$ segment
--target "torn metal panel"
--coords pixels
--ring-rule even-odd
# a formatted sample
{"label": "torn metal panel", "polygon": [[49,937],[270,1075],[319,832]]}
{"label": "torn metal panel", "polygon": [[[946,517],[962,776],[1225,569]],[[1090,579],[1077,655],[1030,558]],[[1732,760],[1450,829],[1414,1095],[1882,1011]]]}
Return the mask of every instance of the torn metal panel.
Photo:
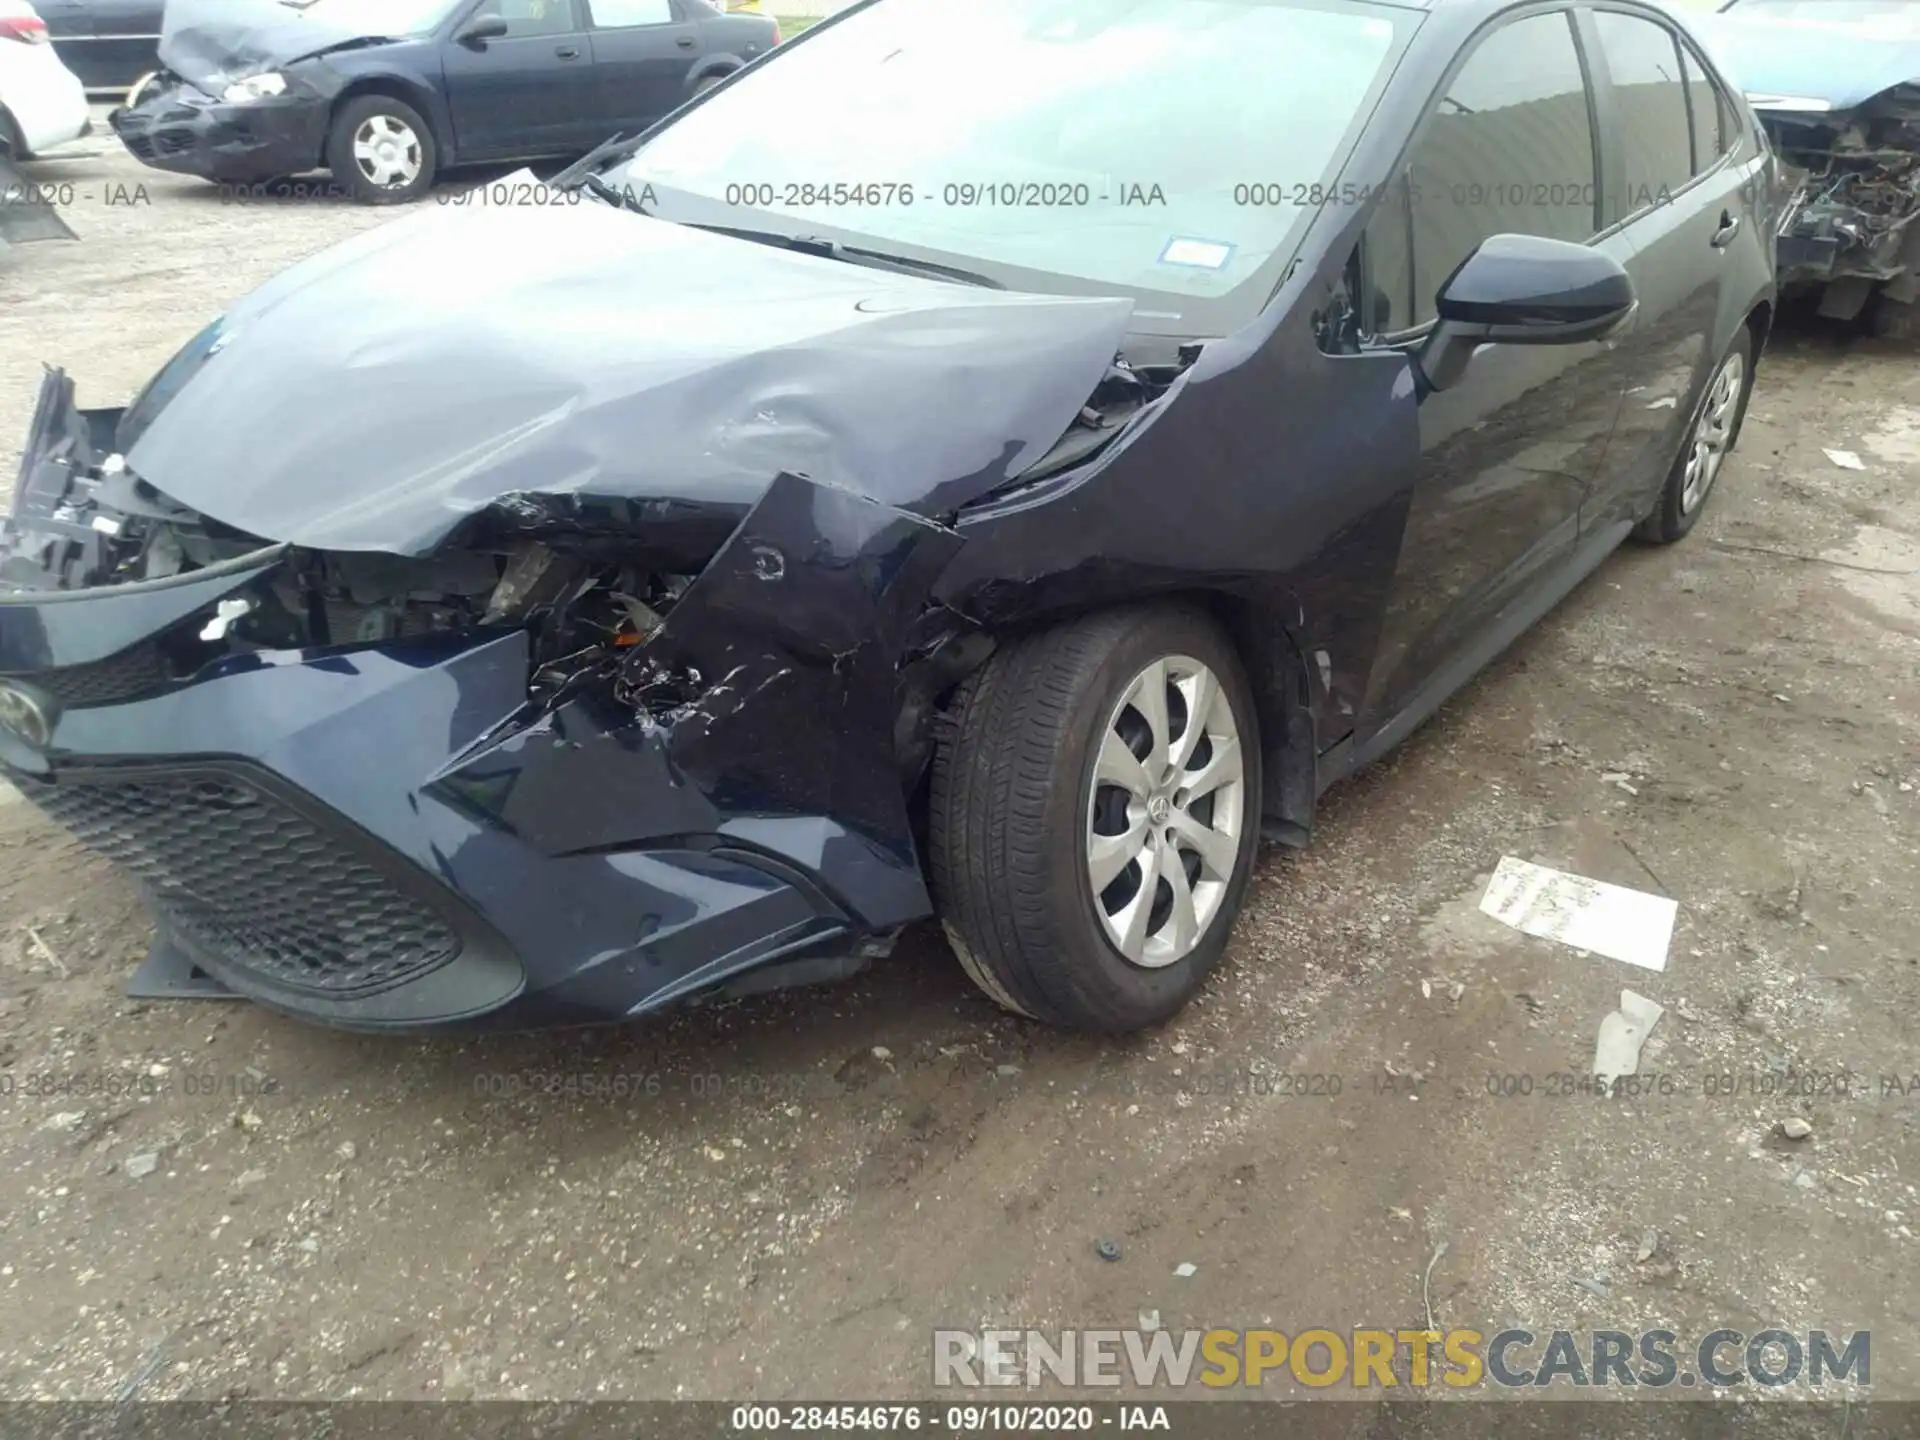
{"label": "torn metal panel", "polygon": [[0,152],[0,253],[9,245],[57,239],[78,239],[56,210],[26,179],[5,153]]}
{"label": "torn metal panel", "polygon": [[908,638],[936,581],[962,545],[951,529],[847,491],[782,474],[654,632],[619,668],[542,715],[529,715],[447,767],[431,788],[450,802],[489,814],[551,855],[612,850],[686,834],[717,834],[790,859],[827,885],[869,928],[884,929],[926,915],[930,907],[911,830],[896,752],[897,676]]}
{"label": "torn metal panel", "polygon": [[420,554],[479,532],[537,533],[580,511],[620,525],[672,516],[711,538],[736,524],[778,474],[802,475],[925,516],[946,514],[1021,472],[1055,445],[1109,370],[1132,314],[1132,301],[1030,295],[956,285],[787,251],[587,203],[450,212],[435,206],[308,260],[243,300],[129,412],[131,469],[181,503],[245,532],[318,549]]}
{"label": "torn metal panel", "polygon": [[[0,525],[0,674],[34,674],[51,699],[79,703],[119,696],[165,675],[159,663],[110,667],[109,662],[261,580],[284,555],[284,547],[238,543],[204,557],[206,564],[188,573],[150,566],[149,527],[171,523],[175,511],[117,466],[112,446],[119,410],[87,411],[76,407],[72,383],[61,370],[47,371],[28,432],[10,513]],[[37,676],[42,671],[60,672],[51,682]]]}

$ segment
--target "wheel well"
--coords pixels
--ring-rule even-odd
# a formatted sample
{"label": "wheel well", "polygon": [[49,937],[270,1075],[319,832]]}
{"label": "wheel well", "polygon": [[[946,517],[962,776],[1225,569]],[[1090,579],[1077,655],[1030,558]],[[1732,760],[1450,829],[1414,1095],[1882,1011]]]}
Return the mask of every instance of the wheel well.
{"label": "wheel well", "polygon": [[1305,659],[1295,640],[1255,603],[1237,595],[1204,591],[1189,596],[1217,619],[1235,647],[1253,689],[1262,739],[1264,775],[1262,821],[1266,837],[1292,845],[1303,845],[1309,836],[1315,799],[1317,743],[1311,706],[1310,676]]}
{"label": "wheel well", "polygon": [[450,149],[449,141],[430,96],[425,90],[393,77],[372,76],[354,80],[334,101],[329,114],[329,133],[341,110],[353,101],[368,95],[379,95],[402,102],[420,114],[431,130],[436,149],[444,161]]}
{"label": "wheel well", "polygon": [[[1309,671],[1300,649],[1263,608],[1239,596],[1208,590],[1182,590],[1151,597],[1157,603],[1194,605],[1218,622],[1242,663],[1254,694],[1262,740],[1264,779],[1262,822],[1268,838],[1295,845],[1304,844],[1309,834],[1316,795],[1316,733],[1310,705]],[[988,640],[929,687],[927,710],[944,709],[969,674],[987,661],[993,650],[1025,634],[1116,606],[1140,603],[1117,599],[1109,603],[1055,612],[1028,624],[996,630]],[[910,764],[909,771],[920,783],[914,788],[924,791],[924,777],[920,765]],[[922,794],[913,796],[917,811]]]}
{"label": "wheel well", "polygon": [[1770,333],[1775,308],[1771,301],[1761,301],[1747,317],[1746,324],[1752,333],[1754,362],[1756,367]]}

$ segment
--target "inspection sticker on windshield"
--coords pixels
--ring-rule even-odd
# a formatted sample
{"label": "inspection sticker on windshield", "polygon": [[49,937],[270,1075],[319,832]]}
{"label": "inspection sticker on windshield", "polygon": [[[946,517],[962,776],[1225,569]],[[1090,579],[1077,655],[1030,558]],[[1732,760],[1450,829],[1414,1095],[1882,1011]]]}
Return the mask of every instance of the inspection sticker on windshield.
{"label": "inspection sticker on windshield", "polygon": [[1176,237],[1169,240],[1159,257],[1158,263],[1216,270],[1224,269],[1232,255],[1235,247],[1229,243],[1184,237]]}

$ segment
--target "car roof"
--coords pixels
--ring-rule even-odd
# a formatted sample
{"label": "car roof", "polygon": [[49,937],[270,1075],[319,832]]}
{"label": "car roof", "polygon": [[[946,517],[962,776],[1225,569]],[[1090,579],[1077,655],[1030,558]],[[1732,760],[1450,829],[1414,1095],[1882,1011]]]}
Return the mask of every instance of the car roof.
{"label": "car roof", "polygon": [[[1374,3],[1407,10],[1444,13],[1451,19],[1477,20],[1514,8],[1529,0],[1370,0]],[[1658,12],[1685,23],[1687,17],[1663,0],[1626,0],[1651,11]]]}

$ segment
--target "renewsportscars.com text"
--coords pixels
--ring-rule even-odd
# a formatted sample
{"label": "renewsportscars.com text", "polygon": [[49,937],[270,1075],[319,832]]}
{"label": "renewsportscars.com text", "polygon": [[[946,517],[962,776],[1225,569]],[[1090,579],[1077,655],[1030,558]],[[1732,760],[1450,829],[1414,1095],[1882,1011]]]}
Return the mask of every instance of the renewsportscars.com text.
{"label": "renewsportscars.com text", "polygon": [[1716,1329],[1690,1341],[1669,1330],[1532,1331],[1515,1327],[1494,1332],[1354,1328],[1345,1332],[1313,1328],[1291,1335],[1272,1329],[1159,1331],[1123,1330],[936,1330],[933,1335],[933,1383],[939,1387],[1035,1387],[1049,1382],[1078,1387],[1258,1387],[1270,1381],[1322,1388],[1382,1389],[1440,1384],[1457,1389],[1488,1385],[1511,1388],[1814,1387],[1843,1382],[1862,1387],[1871,1384],[1871,1334],[1863,1332]]}

